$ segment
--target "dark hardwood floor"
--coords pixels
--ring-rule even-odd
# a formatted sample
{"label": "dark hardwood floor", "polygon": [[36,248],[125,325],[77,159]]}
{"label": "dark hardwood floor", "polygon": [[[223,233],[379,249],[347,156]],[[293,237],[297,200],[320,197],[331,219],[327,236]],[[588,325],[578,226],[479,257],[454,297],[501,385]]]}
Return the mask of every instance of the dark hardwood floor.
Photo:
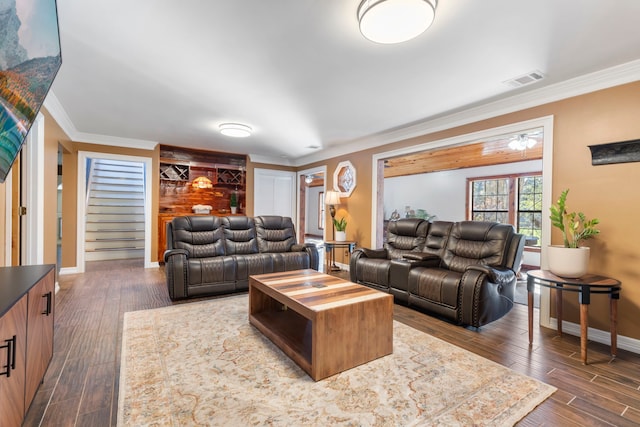
{"label": "dark hardwood floor", "polygon": [[[115,426],[117,416],[121,337],[124,312],[171,305],[162,269],[144,269],[141,260],[87,263],[87,273],[59,277],[60,290],[56,296],[54,355],[44,380],[27,414],[24,426]],[[476,330],[459,327],[402,306],[395,306],[395,319],[520,372],[557,387],[558,391],[520,422],[522,426],[543,426],[640,425],[640,355],[620,350],[617,359],[611,360],[608,346],[589,342],[589,365],[583,366],[580,361],[579,338],[566,335],[559,339],[554,331],[536,327],[533,348],[528,345],[526,306],[518,305],[502,319]]]}

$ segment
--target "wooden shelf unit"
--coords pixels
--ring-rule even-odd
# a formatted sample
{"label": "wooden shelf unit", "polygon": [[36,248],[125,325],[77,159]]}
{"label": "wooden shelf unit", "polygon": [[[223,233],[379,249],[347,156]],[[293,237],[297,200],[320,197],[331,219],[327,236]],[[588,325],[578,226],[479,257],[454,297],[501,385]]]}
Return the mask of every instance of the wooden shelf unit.
{"label": "wooden shelf unit", "polygon": [[189,166],[187,165],[170,163],[164,162],[160,162],[160,180],[177,181],[189,181]]}
{"label": "wooden shelf unit", "polygon": [[[238,208],[236,215],[244,215],[246,203],[246,155],[193,150],[176,147],[161,145],[160,150],[160,186],[158,229],[158,262],[164,262],[163,255],[166,248],[166,223],[177,216],[194,215],[192,207],[196,205],[206,205],[213,206],[210,215],[221,216],[231,215],[230,210],[230,200],[232,192],[237,194]],[[193,180],[202,176],[208,178],[212,184],[212,188],[199,188],[192,185]]]}

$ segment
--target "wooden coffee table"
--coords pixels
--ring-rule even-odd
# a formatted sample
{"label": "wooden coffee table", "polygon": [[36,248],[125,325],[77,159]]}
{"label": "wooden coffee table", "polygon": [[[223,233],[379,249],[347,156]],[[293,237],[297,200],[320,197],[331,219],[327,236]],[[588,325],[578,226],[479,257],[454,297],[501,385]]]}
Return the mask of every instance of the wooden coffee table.
{"label": "wooden coffee table", "polygon": [[392,353],[393,349],[393,296],[373,289],[309,269],[295,271],[249,276],[249,321],[283,351],[316,381]]}

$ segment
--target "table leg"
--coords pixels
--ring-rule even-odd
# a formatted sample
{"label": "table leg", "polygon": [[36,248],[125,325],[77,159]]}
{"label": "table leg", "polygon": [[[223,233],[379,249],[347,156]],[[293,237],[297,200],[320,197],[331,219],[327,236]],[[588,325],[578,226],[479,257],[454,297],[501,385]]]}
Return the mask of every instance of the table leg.
{"label": "table leg", "polygon": [[588,304],[580,304],[580,320],[581,330],[580,339],[581,359],[583,364],[586,365],[587,363],[587,353],[588,331]]}
{"label": "table leg", "polygon": [[529,345],[533,344],[532,343],[533,337],[533,320],[534,292],[532,291],[528,291],[528,325],[529,341]]}
{"label": "table leg", "polygon": [[558,336],[562,336],[563,311],[563,294],[562,289],[556,287],[556,306],[557,328]]}
{"label": "table leg", "polygon": [[331,260],[332,262],[331,253],[332,253],[331,249],[327,246],[325,250],[325,274],[330,274],[331,270]]}
{"label": "table leg", "polygon": [[616,358],[617,350],[617,301],[619,300],[612,295],[610,299],[610,323],[611,345],[611,355]]}
{"label": "table leg", "polygon": [[331,260],[330,271],[333,272],[341,271],[341,268],[336,265],[335,260],[335,247],[332,247],[331,250]]}

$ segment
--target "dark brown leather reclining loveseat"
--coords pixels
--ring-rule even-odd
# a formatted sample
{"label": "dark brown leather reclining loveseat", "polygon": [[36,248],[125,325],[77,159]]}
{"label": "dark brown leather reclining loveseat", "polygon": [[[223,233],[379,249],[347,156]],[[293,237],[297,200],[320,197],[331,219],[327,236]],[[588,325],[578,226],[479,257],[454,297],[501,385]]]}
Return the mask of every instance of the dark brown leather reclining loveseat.
{"label": "dark brown leather reclining loveseat", "polygon": [[319,261],[317,247],[313,244],[297,244],[295,230],[291,218],[279,216],[259,216],[254,218],[241,216],[218,217],[214,216],[186,216],[175,218],[167,224],[167,249],[164,254],[165,270],[170,299],[176,299],[229,293],[247,290],[250,275],[312,268],[317,270]]}
{"label": "dark brown leather reclining loveseat", "polygon": [[511,225],[490,222],[468,221],[457,222],[437,221],[432,223],[414,218],[389,222],[387,240],[382,249],[356,249],[352,255],[350,266],[351,281],[369,286],[393,294],[396,301],[437,315],[459,324],[478,327],[500,318],[510,311],[513,305],[517,272],[520,268],[524,244],[524,236],[516,233]]}

